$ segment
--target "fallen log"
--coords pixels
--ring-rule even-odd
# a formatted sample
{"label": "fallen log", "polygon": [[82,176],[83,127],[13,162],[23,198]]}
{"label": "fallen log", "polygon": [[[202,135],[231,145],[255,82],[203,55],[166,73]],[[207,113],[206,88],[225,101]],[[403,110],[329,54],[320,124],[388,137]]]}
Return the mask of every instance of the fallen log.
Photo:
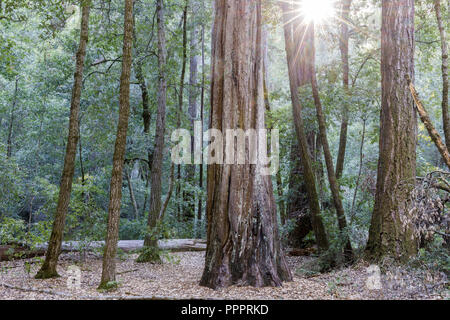
{"label": "fallen log", "polygon": [[41,249],[32,249],[27,246],[23,245],[1,245],[0,248],[0,261],[9,261],[19,259],[24,259],[36,257],[45,255],[45,250]]}
{"label": "fallen log", "polygon": [[[206,251],[206,240],[198,239],[165,239],[158,241],[158,247],[163,250],[169,250],[174,252],[191,251]],[[91,250],[101,248],[104,246],[104,241],[93,241],[87,244],[79,241],[66,241],[62,243],[62,251],[68,252],[84,250],[90,251]],[[120,240],[118,243],[118,248],[126,252],[131,252],[136,251],[142,248],[144,244],[144,240]],[[39,249],[47,249],[47,243],[45,243],[38,245]]]}

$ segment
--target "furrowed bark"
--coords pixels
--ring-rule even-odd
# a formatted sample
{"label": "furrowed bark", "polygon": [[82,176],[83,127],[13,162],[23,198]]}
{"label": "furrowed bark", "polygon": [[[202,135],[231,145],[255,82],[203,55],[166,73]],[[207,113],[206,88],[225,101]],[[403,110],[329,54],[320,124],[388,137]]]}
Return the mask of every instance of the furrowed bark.
{"label": "furrowed bark", "polygon": [[79,114],[82,85],[83,71],[89,32],[90,1],[85,1],[82,7],[80,39],[78,50],[76,56],[76,63],[72,93],[69,123],[69,131],[64,162],[64,166],[62,174],[57,206],[51,234],[45,260],[35,277],[38,279],[44,279],[59,276],[57,272],[57,263],[61,248],[66,217],[71,194],[78,140],[79,140]]}
{"label": "furrowed bark", "polygon": [[[207,236],[208,240],[204,271],[199,285],[216,289],[236,284],[260,287],[265,286],[280,286],[283,281],[290,281],[292,277],[280,246],[275,205],[270,177],[261,173],[262,165],[259,159],[258,164],[249,164],[247,159],[247,164],[208,164],[208,194],[207,209],[208,229]],[[228,129],[265,129],[261,29],[261,1],[233,0],[216,0],[215,5],[215,15],[212,50],[211,118],[210,127],[224,132]],[[224,145],[222,151],[226,150]]]}
{"label": "furrowed bark", "polygon": [[367,258],[373,260],[381,260],[385,257],[390,257],[400,261],[405,261],[417,252],[417,240],[414,235],[414,227],[411,222],[407,200],[415,184],[416,166],[417,119],[413,104],[414,102],[405,79],[407,76],[413,81],[414,73],[414,0],[400,0],[396,1],[382,0],[381,60],[382,88],[382,105],[380,119],[380,132],[378,170],[375,200],[366,252]]}
{"label": "furrowed bark", "polygon": [[133,0],[126,0],[124,14],[124,30],[123,43],[122,66],[119,94],[119,117],[113,157],[113,166],[110,185],[110,194],[108,214],[107,232],[103,257],[102,274],[101,280],[99,288],[107,288],[108,284],[116,280],[116,264],[115,260],[119,233],[120,211],[121,205],[124,159],[126,148],[127,131],[130,108],[130,78],[132,62],[133,27],[134,23],[133,14]]}

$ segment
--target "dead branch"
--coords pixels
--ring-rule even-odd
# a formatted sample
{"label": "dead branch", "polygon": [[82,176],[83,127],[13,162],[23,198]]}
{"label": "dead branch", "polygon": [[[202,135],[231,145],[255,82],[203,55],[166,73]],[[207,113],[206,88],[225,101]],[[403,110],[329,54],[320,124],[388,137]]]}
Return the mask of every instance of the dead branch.
{"label": "dead branch", "polygon": [[406,78],[410,90],[416,106],[416,108],[419,114],[420,118],[424,124],[431,138],[435,144],[440,153],[444,160],[448,168],[450,168],[450,154],[442,140],[439,134],[434,127],[422,103],[419,98],[414,86],[411,81],[411,80],[407,74]]}

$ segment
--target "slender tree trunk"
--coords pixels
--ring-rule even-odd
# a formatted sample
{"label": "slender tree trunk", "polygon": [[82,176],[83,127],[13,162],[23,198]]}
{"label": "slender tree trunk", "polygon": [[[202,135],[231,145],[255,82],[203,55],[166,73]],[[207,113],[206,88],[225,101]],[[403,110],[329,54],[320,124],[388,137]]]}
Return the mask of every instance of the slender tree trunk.
{"label": "slender tree trunk", "polygon": [[382,0],[381,58],[382,90],[382,102],[380,124],[380,133],[377,183],[374,207],[366,250],[368,259],[379,260],[386,256],[390,256],[399,261],[405,261],[417,252],[417,242],[414,235],[414,228],[411,222],[407,200],[415,182],[416,166],[417,121],[412,98],[405,78],[414,79],[414,0],[400,0],[396,1]]}
{"label": "slender tree trunk", "polygon": [[[353,255],[351,244],[348,236],[346,218],[342,202],[340,196],[339,185],[335,173],[331,153],[328,142],[326,130],[326,121],[322,109],[321,101],[320,99],[316,77],[314,63],[311,63],[311,82],[312,90],[317,116],[319,127],[320,140],[321,140],[326,165],[328,174],[328,178],[333,200],[337,215],[339,228],[345,239],[345,244],[344,253],[347,259],[352,259]],[[311,34],[314,35],[314,26],[311,24]],[[313,61],[315,61],[315,55],[313,53]],[[314,48],[314,43],[312,45]]]}
{"label": "slender tree trunk", "polygon": [[[202,51],[201,55],[202,63],[202,74],[201,87],[200,110],[200,117],[201,127],[203,131],[204,117],[204,103],[205,81],[205,27],[203,22],[202,24],[201,32],[202,42]],[[203,190],[203,157],[199,166],[199,186],[200,190]],[[197,216],[199,222],[202,219],[203,205],[203,200],[200,194],[198,202],[198,209]]]}
{"label": "slender tree trunk", "polygon": [[110,194],[107,230],[103,260],[102,276],[99,288],[108,288],[108,284],[116,280],[116,266],[115,259],[119,234],[120,211],[121,207],[124,156],[126,151],[126,143],[130,104],[130,79],[132,60],[133,26],[133,0],[125,0],[124,19],[123,53],[122,56],[122,68],[120,81],[119,106],[119,117],[113,159],[113,166],[110,185]]}
{"label": "slender tree trunk", "polygon": [[[142,107],[142,116],[144,132],[148,140],[150,132],[151,116],[149,104],[149,96],[148,89],[143,71],[143,58],[140,57],[140,52],[138,46],[136,35],[135,27],[135,11],[133,17],[133,42],[136,56],[133,62],[134,69],[136,78],[138,82],[141,91]],[[152,155],[149,149],[147,152],[148,164],[148,169],[151,170]]]}
{"label": "slender tree trunk", "polygon": [[357,194],[360,182],[362,172],[363,160],[364,156],[363,151],[365,139],[366,127],[366,121],[367,121],[364,117],[363,122],[362,133],[361,137],[360,152],[360,156],[358,176],[356,181],[354,193],[352,203],[350,218],[350,224],[352,223],[355,216],[355,206]]}
{"label": "slender tree trunk", "polygon": [[169,190],[161,210],[159,217],[160,220],[163,220],[165,214],[173,192],[174,182],[175,178],[174,173],[174,164],[172,163],[171,165],[170,172]]}
{"label": "slender tree trunk", "polygon": [[[271,111],[271,107],[270,103],[269,92],[267,84],[268,72],[268,49],[267,45],[268,39],[267,31],[264,27],[263,32],[263,78],[264,100],[265,108],[268,113],[272,112]],[[283,195],[283,191],[281,173],[279,169],[276,174],[275,180],[276,184],[278,197],[280,198],[279,203],[279,207],[280,219],[283,226],[286,223],[285,208],[285,203],[282,199]],[[273,125],[269,125],[267,129],[271,130],[273,129]],[[270,154],[272,151],[270,148],[270,143],[269,148]]]}
{"label": "slender tree trunk", "polygon": [[279,4],[282,9],[283,14],[285,43],[289,77],[290,89],[292,104],[294,124],[297,137],[301,154],[301,161],[304,172],[304,179],[308,195],[309,206],[312,216],[312,223],[318,247],[320,251],[325,251],[329,246],[325,230],[320,214],[321,213],[318,195],[317,193],[315,177],[308,149],[308,145],[302,115],[302,109],[298,95],[298,76],[295,71],[292,26],[292,22],[290,22],[290,15],[292,8],[284,1],[280,1]]}
{"label": "slender tree trunk", "polygon": [[442,112],[444,132],[445,139],[446,145],[448,150],[450,150],[450,118],[448,108],[448,93],[449,89],[448,76],[448,44],[444,24],[442,20],[441,9],[441,5],[440,0],[434,0],[434,6],[441,40],[442,62],[443,93],[442,94]]}
{"label": "slender tree trunk", "polygon": [[[183,29],[182,52],[182,66],[180,79],[178,101],[178,107],[179,107],[177,115],[177,128],[181,128],[181,116],[183,112],[183,105],[184,83],[185,75],[187,59],[187,18],[188,0],[185,0],[185,4],[183,12]],[[176,193],[178,198],[183,199],[183,194],[181,187],[181,165],[177,164],[177,182]],[[191,217],[187,210],[184,213],[184,206],[180,200],[178,207],[178,217],[182,217],[187,220]]]}
{"label": "slender tree trunk", "polygon": [[72,92],[69,123],[69,131],[64,162],[64,166],[61,179],[58,201],[52,231],[48,245],[45,261],[35,277],[38,279],[44,279],[59,276],[57,272],[57,263],[61,248],[66,216],[69,204],[75,167],[75,161],[79,136],[79,127],[78,120],[82,87],[83,71],[89,32],[90,1],[85,1],[82,6],[81,25],[80,39],[78,51],[76,55],[76,67]]}
{"label": "slender tree trunk", "polygon": [[[208,164],[208,191],[207,214],[208,221],[207,244],[205,267],[200,284],[214,289],[235,284],[258,286],[280,286],[283,281],[290,281],[292,277],[280,245],[277,222],[276,209],[270,177],[261,173],[262,165],[258,160],[258,164]],[[225,132],[226,129],[264,129],[264,101],[261,33],[261,1],[234,0],[230,1],[217,0],[215,4],[216,11],[214,25],[212,51],[211,120],[210,127]]]}
{"label": "slender tree trunk", "polygon": [[[348,28],[349,14],[352,0],[342,0],[342,20],[341,26],[340,45],[340,49],[342,62],[343,82],[343,86],[346,93],[350,95],[349,88],[349,32]],[[343,106],[343,110],[340,134],[338,155],[336,165],[336,178],[339,179],[342,175],[344,164],[346,147],[347,139],[347,131],[348,127],[349,115],[348,104],[345,102]]]}
{"label": "slender tree trunk", "polygon": [[13,131],[15,116],[15,111],[17,102],[18,86],[18,77],[16,77],[15,84],[14,94],[12,107],[11,109],[9,125],[8,129],[7,144],[7,158],[10,158],[12,154],[12,139]]}
{"label": "slender tree trunk", "polygon": [[134,211],[135,217],[136,220],[139,216],[139,210],[136,199],[135,197],[133,188],[129,171],[125,168],[125,173],[128,186],[131,200]]}
{"label": "slender tree trunk", "polygon": [[[191,132],[192,133],[194,132],[194,122],[197,118],[197,78],[198,60],[199,58],[196,52],[198,40],[197,33],[197,27],[194,21],[191,31],[190,46],[190,57],[189,94],[189,102],[188,113],[190,122]],[[187,203],[185,215],[188,219],[193,219],[195,216],[195,194],[192,192],[186,192],[184,196],[185,200],[185,203]],[[193,186],[195,182],[195,164],[187,165],[186,170],[186,181]],[[194,19],[196,7],[195,5],[195,1],[193,1],[192,14],[193,15],[192,20]],[[194,150],[194,136],[192,135],[191,138],[191,150]]]}
{"label": "slender tree trunk", "polygon": [[[153,154],[152,169],[150,175],[151,189],[149,211],[147,224],[149,233],[145,236],[144,246],[149,247],[155,247],[157,243],[157,239],[152,234],[158,222],[161,209],[162,177],[162,171],[164,143],[166,112],[166,93],[167,89],[166,74],[166,59],[167,53],[166,49],[165,28],[165,10],[163,0],[157,0],[157,6],[156,10],[158,34],[158,61],[159,73],[158,96],[158,108],[156,122],[155,145]],[[143,257],[141,254],[141,262]]]}

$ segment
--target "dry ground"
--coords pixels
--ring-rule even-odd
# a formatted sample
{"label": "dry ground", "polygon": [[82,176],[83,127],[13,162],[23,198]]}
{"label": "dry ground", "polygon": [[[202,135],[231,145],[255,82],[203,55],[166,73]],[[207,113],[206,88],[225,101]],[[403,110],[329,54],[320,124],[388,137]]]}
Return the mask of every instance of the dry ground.
{"label": "dry ground", "polygon": [[[175,299],[449,299],[448,292],[444,290],[442,285],[421,285],[419,280],[411,278],[397,286],[375,290],[368,290],[366,286],[367,272],[367,264],[361,263],[353,267],[339,270],[313,277],[307,277],[294,272],[313,259],[306,257],[288,257],[288,261],[295,274],[292,282],[285,283],[282,287],[274,288],[233,287],[215,291],[198,285],[203,270],[204,252],[182,252],[170,254],[168,261],[161,265],[135,263],[136,255],[127,255],[117,261],[117,267],[119,287],[116,291],[103,293],[96,290],[100,280],[102,259],[90,253],[84,264],[79,263],[79,253],[65,253],[60,256],[59,271],[61,278],[46,280],[34,280],[33,275],[37,272],[40,262],[35,259],[19,260],[0,263],[0,299],[131,299],[139,299],[153,297]],[[69,289],[66,283],[68,275],[67,268],[74,264],[81,266],[81,289]]]}

